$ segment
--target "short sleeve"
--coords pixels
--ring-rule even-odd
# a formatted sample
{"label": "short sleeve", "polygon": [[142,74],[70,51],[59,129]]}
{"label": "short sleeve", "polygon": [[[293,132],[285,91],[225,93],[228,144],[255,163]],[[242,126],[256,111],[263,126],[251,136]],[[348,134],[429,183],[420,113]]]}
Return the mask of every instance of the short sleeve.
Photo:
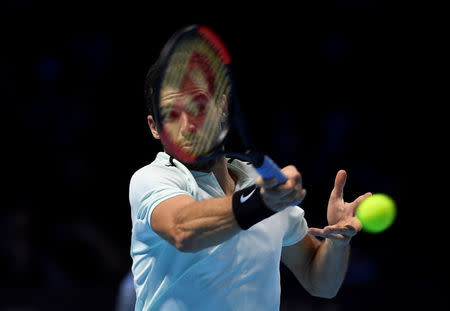
{"label": "short sleeve", "polygon": [[137,222],[143,222],[151,228],[150,224],[151,215],[156,206],[165,200],[178,195],[192,195],[189,190],[190,188],[185,177],[174,170],[149,166],[140,170],[133,175],[130,182],[129,197],[132,213],[132,220],[134,225]]}
{"label": "short sleeve", "polygon": [[304,217],[304,213],[303,209],[297,206],[290,206],[284,211],[286,214],[288,224],[288,228],[284,235],[283,240],[283,246],[288,246],[292,245],[296,243],[304,238],[307,232],[308,226],[306,221]]}

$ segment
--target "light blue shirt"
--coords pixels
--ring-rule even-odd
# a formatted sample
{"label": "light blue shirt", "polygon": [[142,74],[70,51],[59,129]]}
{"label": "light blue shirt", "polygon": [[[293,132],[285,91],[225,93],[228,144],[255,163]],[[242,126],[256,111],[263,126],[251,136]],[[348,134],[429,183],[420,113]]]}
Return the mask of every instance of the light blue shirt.
{"label": "light blue shirt", "polygon": [[[160,152],[152,163],[138,170],[131,178],[129,196],[131,208],[132,223],[131,256],[133,260],[132,269],[137,298],[135,310],[188,311],[226,311],[239,310],[278,311],[280,304],[280,281],[279,266],[282,246],[291,245],[301,240],[307,233],[307,224],[304,218],[304,212],[299,206],[292,206],[258,223],[246,231],[242,231],[223,243],[194,253],[181,252],[154,232],[151,227],[151,213],[157,205],[168,198],[182,194],[191,196],[198,201],[225,195],[213,173],[190,171],[177,160],[173,160],[176,166],[170,166],[169,157],[166,153]],[[257,174],[253,167],[238,160],[234,160],[227,166],[238,178],[235,191],[253,185]]]}

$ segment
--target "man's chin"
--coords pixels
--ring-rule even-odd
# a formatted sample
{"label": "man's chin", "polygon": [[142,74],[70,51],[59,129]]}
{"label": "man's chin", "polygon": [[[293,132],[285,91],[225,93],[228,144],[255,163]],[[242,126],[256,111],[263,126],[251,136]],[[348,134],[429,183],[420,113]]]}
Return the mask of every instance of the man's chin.
{"label": "man's chin", "polygon": [[219,158],[215,158],[210,160],[198,163],[187,163],[181,162],[190,170],[206,172],[210,172],[215,164],[219,161]]}
{"label": "man's chin", "polygon": [[[164,148],[164,151],[168,154],[175,159],[180,162],[190,170],[200,171],[205,172],[209,172],[211,171],[213,166],[219,161],[220,161],[220,157],[214,158],[206,161],[196,162],[188,162],[187,159],[190,155],[190,151],[192,147],[188,146],[184,146],[186,147],[181,147],[183,148],[182,152],[176,153],[178,152],[172,152],[174,151],[169,148]],[[179,155],[186,155],[186,159]],[[195,159],[194,156],[193,159]]]}

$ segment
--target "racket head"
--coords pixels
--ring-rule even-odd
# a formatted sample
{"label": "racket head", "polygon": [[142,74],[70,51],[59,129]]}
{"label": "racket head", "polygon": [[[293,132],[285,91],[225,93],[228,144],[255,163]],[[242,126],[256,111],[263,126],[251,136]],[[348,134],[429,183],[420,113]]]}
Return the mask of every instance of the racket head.
{"label": "racket head", "polygon": [[223,153],[223,146],[230,128],[231,120],[230,112],[233,95],[233,84],[230,65],[231,57],[224,43],[216,33],[206,26],[191,25],[176,32],[164,46],[159,59],[161,71],[156,81],[153,104],[154,119],[166,152],[182,162],[189,163],[199,163],[210,159]]}

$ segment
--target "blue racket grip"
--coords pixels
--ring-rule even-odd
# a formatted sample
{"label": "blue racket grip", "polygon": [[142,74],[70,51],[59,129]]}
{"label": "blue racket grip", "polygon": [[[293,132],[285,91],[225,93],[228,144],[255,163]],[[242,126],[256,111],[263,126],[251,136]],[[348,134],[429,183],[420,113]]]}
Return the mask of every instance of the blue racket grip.
{"label": "blue racket grip", "polygon": [[[277,186],[278,185],[285,183],[287,181],[287,177],[281,172],[281,170],[270,157],[266,156],[264,156],[264,160],[262,165],[258,168],[256,168],[256,169],[261,176],[265,179],[276,178],[278,182]],[[295,205],[299,205],[302,201],[298,201],[300,202],[295,203]]]}
{"label": "blue racket grip", "polygon": [[263,163],[260,167],[256,168],[256,169],[261,176],[265,179],[267,179],[276,178],[278,182],[277,186],[278,185],[285,183],[287,181],[287,177],[282,173],[280,168],[275,163],[271,158],[265,155]]}

